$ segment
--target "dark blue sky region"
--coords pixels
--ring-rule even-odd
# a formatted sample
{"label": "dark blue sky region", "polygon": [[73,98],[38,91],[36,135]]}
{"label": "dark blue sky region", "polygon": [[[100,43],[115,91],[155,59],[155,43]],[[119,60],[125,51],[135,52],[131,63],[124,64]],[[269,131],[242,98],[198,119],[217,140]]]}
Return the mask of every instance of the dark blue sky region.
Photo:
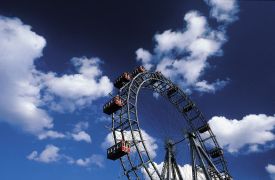
{"label": "dark blue sky region", "polygon": [[[35,68],[43,73],[54,72],[58,78],[65,74],[70,75],[77,73],[70,60],[74,57],[98,57],[102,61],[98,68],[113,82],[122,72],[130,71],[142,63],[136,61],[136,50],[142,47],[154,54],[156,46],[155,34],[162,34],[165,30],[180,31],[185,30],[187,24],[184,20],[185,14],[192,10],[196,10],[206,18],[211,28],[218,30],[219,22],[209,16],[210,7],[202,0],[164,0],[160,1],[152,0],[129,1],[125,0],[115,1],[100,0],[60,1],[40,1],[0,0],[0,15],[9,18],[19,18],[23,23],[32,27],[32,31],[45,38],[47,43],[40,58],[35,61]],[[231,141],[224,142],[225,156],[232,176],[237,180],[263,180],[275,177],[275,175],[266,170],[268,164],[275,164],[275,119],[274,115],[275,101],[275,1],[237,1],[239,6],[238,19],[227,26],[226,31],[227,40],[221,47],[222,53],[207,57],[207,66],[201,74],[200,80],[205,79],[210,82],[221,80],[227,80],[227,84],[214,92],[202,92],[194,90],[190,94],[191,99],[195,101],[208,120],[215,116],[224,116],[229,123],[234,119],[244,123],[236,128],[241,137],[245,142],[239,147]],[[46,105],[40,106],[54,121],[54,130],[64,133],[69,138],[45,138],[40,141],[36,133],[26,132],[22,126],[15,123],[9,123],[5,114],[5,107],[0,107],[0,180],[9,180],[25,179],[32,180],[53,180],[124,179],[119,162],[108,161],[105,156],[106,152],[102,145],[109,131],[104,127],[111,122],[102,112],[102,105],[108,100],[109,96],[103,95],[92,100],[83,107],[72,110],[57,111]],[[139,105],[145,131],[159,141],[165,137],[160,131],[165,125],[169,117],[179,118],[172,107],[163,100],[154,98],[151,94],[143,93]],[[45,163],[40,160],[27,158],[32,151],[42,152],[48,144],[59,148],[60,157],[55,161]],[[88,122],[90,126],[81,128],[90,135],[92,141],[73,141],[73,135],[68,135],[69,132],[78,133],[76,126],[79,122]],[[92,155],[97,155],[104,158],[101,164],[91,163],[87,166],[77,165],[76,161],[70,164],[69,159],[82,159]],[[266,127],[268,123],[253,124],[254,120],[249,119],[245,122],[244,116],[251,115],[257,116],[263,113],[267,118],[262,119],[270,122],[270,126]],[[257,129],[248,127],[259,127],[259,133],[268,132],[270,136],[269,140],[258,140],[261,135],[256,133]],[[161,162],[164,155],[159,144],[158,155],[156,161]],[[59,97],[55,95],[53,101],[58,102]],[[170,130],[173,129],[173,123],[168,123]],[[254,151],[250,151],[253,145],[258,148]],[[233,144],[236,151],[229,151]],[[250,132],[243,133],[246,129],[245,125]],[[232,138],[236,138],[232,129]],[[217,134],[225,135],[219,130]],[[153,120],[158,123],[152,124]],[[223,135],[221,141],[225,139]]]}

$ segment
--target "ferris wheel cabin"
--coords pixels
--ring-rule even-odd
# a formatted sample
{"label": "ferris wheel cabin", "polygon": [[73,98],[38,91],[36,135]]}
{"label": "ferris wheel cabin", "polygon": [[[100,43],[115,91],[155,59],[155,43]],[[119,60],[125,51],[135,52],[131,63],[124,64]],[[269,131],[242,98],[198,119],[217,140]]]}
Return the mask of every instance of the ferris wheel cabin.
{"label": "ferris wheel cabin", "polygon": [[124,102],[122,98],[121,97],[117,95],[116,97],[115,95],[115,97],[110,100],[112,101],[107,102],[103,107],[103,112],[109,115],[115,112],[120,109],[124,106]]}
{"label": "ferris wheel cabin", "polygon": [[131,80],[131,74],[127,72],[125,72],[120,76],[118,77],[114,83],[114,86],[119,89],[123,87],[125,84]]}
{"label": "ferris wheel cabin", "polygon": [[130,81],[131,81],[132,77],[133,78],[140,73],[146,72],[146,69],[142,66],[137,67],[136,69],[134,69],[132,73],[126,72],[125,72],[116,79],[114,83],[114,86],[119,89],[121,88]]}
{"label": "ferris wheel cabin", "polygon": [[121,141],[111,147],[107,149],[107,158],[111,160],[116,160],[120,158],[125,155],[130,153],[130,142],[126,141]]}
{"label": "ferris wheel cabin", "polygon": [[139,74],[140,73],[146,72],[146,69],[142,66],[140,66],[136,68],[131,74],[133,78]]}

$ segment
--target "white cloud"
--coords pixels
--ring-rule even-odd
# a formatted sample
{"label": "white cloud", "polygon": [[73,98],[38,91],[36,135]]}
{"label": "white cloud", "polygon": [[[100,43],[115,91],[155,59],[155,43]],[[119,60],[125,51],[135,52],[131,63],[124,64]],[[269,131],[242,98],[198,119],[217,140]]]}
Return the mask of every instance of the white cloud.
{"label": "white cloud", "polygon": [[101,155],[97,154],[93,154],[93,155],[87,158],[81,159],[81,158],[76,160],[75,163],[76,165],[84,167],[88,167],[92,165],[93,164],[99,167],[104,167],[104,157]]}
{"label": "white cloud", "polygon": [[45,148],[40,154],[36,151],[34,151],[27,156],[27,159],[39,162],[46,163],[50,163],[57,162],[63,160],[65,160],[68,164],[81,166],[84,167],[89,167],[93,165],[95,165],[99,167],[104,167],[104,156],[97,154],[93,154],[89,157],[85,158],[80,158],[75,160],[73,157],[68,156],[64,154],[60,154],[60,148],[50,144],[51,145],[47,145]]}
{"label": "white cloud", "polygon": [[249,146],[249,151],[259,151],[259,146],[275,140],[275,136],[273,132],[272,132],[275,128],[275,116],[268,116],[264,114],[255,115],[251,114],[243,117],[241,120],[233,119],[228,119],[225,117],[219,117],[217,116],[210,118],[209,123],[221,146],[222,146],[226,149],[231,153],[238,152],[239,150],[247,145]]}
{"label": "white cloud", "polygon": [[152,59],[152,56],[149,51],[142,49],[144,48],[139,48],[136,52],[136,57],[137,61],[141,61],[144,66],[147,70],[150,70],[151,69],[153,65],[150,63]]}
{"label": "white cloud", "polygon": [[205,80],[201,80],[203,81],[196,82],[195,85],[195,89],[196,89],[201,92],[211,92],[215,93],[215,91],[220,89],[224,87],[229,82],[227,81],[221,80],[223,81],[218,80],[215,82],[211,84],[210,84]]}
{"label": "white cloud", "polygon": [[275,180],[275,165],[271,164],[268,164],[265,168],[268,173],[269,173],[272,180]]}
{"label": "white cloud", "polygon": [[[179,165],[179,168],[183,179],[186,180],[193,180],[192,173],[192,166],[188,164],[182,165],[184,166]],[[200,180],[206,180],[206,179],[202,170],[198,170],[197,173],[197,179]],[[164,162],[158,163],[153,162],[158,170],[160,172],[161,172],[164,164]],[[145,170],[146,169],[142,169],[142,172],[145,177],[145,179],[151,179],[148,176],[148,175]],[[150,163],[148,170],[149,168],[149,172],[151,172],[151,175],[154,171],[154,169]],[[158,177],[156,173],[154,173],[153,176],[154,179],[158,179]]]}
{"label": "white cloud", "polygon": [[239,10],[238,5],[236,0],[204,0],[211,8],[211,13],[210,11],[211,16],[217,19],[217,21],[222,22],[230,23],[236,20],[237,18],[236,14],[237,14]]}
{"label": "white cloud", "polygon": [[[164,75],[179,83],[186,88],[191,88],[198,91],[207,92],[215,92],[217,86],[213,83],[209,84],[208,82],[206,85],[206,80],[200,80],[203,74],[209,65],[207,61],[208,58],[215,55],[221,55],[222,52],[221,47],[226,40],[224,31],[217,31],[210,28],[207,21],[206,17],[202,16],[199,12],[195,11],[191,11],[186,14],[184,18],[187,24],[186,28],[180,31],[167,30],[160,34],[155,34],[155,41],[156,43],[154,51],[154,57],[157,61],[150,62],[157,71],[161,71]],[[142,62],[145,66],[147,62]]]}
{"label": "white cloud", "polygon": [[38,83],[36,76],[37,71],[34,66],[34,60],[42,56],[42,51],[46,44],[46,42],[44,38],[31,31],[31,27],[22,23],[18,18],[8,18],[0,16],[0,85],[0,121],[4,121],[14,125],[20,126],[25,131],[35,134],[42,131],[45,128],[52,128],[53,126],[52,119],[44,110],[39,107],[42,105],[40,98],[40,86]]}
{"label": "white cloud", "polygon": [[207,21],[207,18],[196,11],[191,11],[185,14],[184,19],[186,22],[186,27],[181,30],[175,31],[171,30],[167,30],[154,36],[155,44],[154,53],[152,54],[148,51],[140,48],[136,51],[137,59],[145,66],[149,66],[149,69],[160,71],[166,76],[175,81],[190,92],[194,90],[202,92],[208,92],[215,93],[215,91],[222,88],[227,84],[227,80],[217,80],[213,82],[208,82],[202,78],[207,69],[211,68],[208,59],[213,56],[218,56],[222,55],[222,45],[227,41],[226,34],[226,30],[227,24],[232,22],[236,19],[236,15],[238,11],[238,6],[236,0],[205,0],[211,9],[210,16],[217,18],[219,23],[216,29],[210,27]]}
{"label": "white cloud", "polygon": [[72,134],[72,138],[77,141],[84,141],[88,143],[92,143],[90,142],[92,141],[90,135],[88,134],[84,131],[80,131],[80,132]]}
{"label": "white cloud", "polygon": [[165,31],[161,34],[156,34],[154,38],[155,38],[156,44],[156,50],[161,53],[167,53],[174,49],[181,51],[185,51],[189,46],[192,43],[199,37],[203,36],[208,29],[207,21],[205,17],[200,15],[197,11],[190,11],[185,15],[184,20],[186,21],[187,25],[187,26],[186,30],[178,31],[175,32],[171,30],[167,30]]}
{"label": "white cloud", "polygon": [[73,131],[76,132],[80,132],[80,131],[88,129],[89,125],[89,123],[87,122],[82,121],[78,123],[77,123],[74,128]]}
{"label": "white cloud", "polygon": [[76,69],[77,73],[73,74],[67,74],[59,76],[55,72],[45,73],[37,70],[34,64],[35,60],[42,56],[43,49],[46,45],[46,40],[32,31],[30,26],[23,24],[18,18],[9,18],[0,16],[0,85],[0,121],[9,123],[18,127],[24,131],[38,136],[39,139],[52,138],[63,138],[64,134],[51,130],[53,127],[53,120],[46,111],[47,106],[54,110],[62,112],[66,110],[73,111],[77,108],[81,109],[92,103],[92,101],[105,96],[112,90],[113,86],[108,77],[103,75],[99,65],[101,61],[97,58],[88,58],[84,57],[78,58],[73,58],[71,61]]}
{"label": "white cloud", "polygon": [[269,164],[266,166],[266,169],[269,173],[274,174],[275,174],[275,165]]}
{"label": "white cloud", "polygon": [[50,138],[54,139],[61,138],[61,139],[66,137],[66,135],[62,133],[56,131],[50,130],[46,131],[45,131],[41,133],[38,135],[38,139],[41,140],[45,139]]}
{"label": "white cloud", "polygon": [[66,110],[73,111],[77,108],[81,108],[86,106],[92,103],[92,101],[97,99],[101,97],[107,96],[112,90],[113,86],[110,80],[107,76],[102,76],[102,72],[99,67],[99,64],[102,62],[97,58],[90,58],[82,57],[80,58],[73,58],[71,61],[74,66],[77,70],[77,74],[66,74],[59,77],[54,73],[49,73],[44,76],[43,80],[46,87],[46,91],[48,96],[54,95],[60,98],[60,102],[54,102],[50,101],[50,104],[53,110],[62,111]]}
{"label": "white cloud", "polygon": [[87,133],[84,130],[88,129],[89,125],[89,123],[87,122],[80,122],[76,124],[71,132],[69,132],[63,133],[51,130],[44,131],[38,134],[38,139],[40,140],[49,139],[47,138],[54,139],[64,139],[64,138],[68,139],[72,139],[76,141],[83,141],[89,143],[93,142],[92,141],[91,136]]}
{"label": "white cloud", "polygon": [[59,160],[60,160],[61,155],[60,157],[59,150],[61,150],[57,147],[53,145],[47,145],[43,151],[42,151],[39,155],[37,151],[34,151],[29,155],[26,157],[30,160],[32,160],[40,162],[47,163],[55,162]]}
{"label": "white cloud", "polygon": [[259,145],[255,144],[254,145],[250,145],[248,151],[249,152],[260,152]]}
{"label": "white cloud", "polygon": [[[221,53],[221,46],[225,40],[224,34],[218,31],[211,30],[207,23],[206,18],[195,11],[191,11],[185,15],[185,19],[187,23],[187,29],[183,30],[184,31],[173,32],[169,30],[155,36],[156,42],[156,52],[161,55],[162,58],[155,68],[160,71],[165,75],[175,80],[184,79],[182,84],[190,86],[195,86],[201,76],[208,65],[207,60],[210,56]],[[170,58],[179,55],[180,58]],[[176,55],[172,51],[177,50]],[[164,54],[168,54],[167,56]]]}
{"label": "white cloud", "polygon": [[89,125],[89,123],[87,122],[80,122],[76,124],[74,128],[72,133],[70,133],[70,136],[76,141],[84,141],[88,143],[91,143],[92,141],[90,135],[84,131],[84,130],[88,129]]}
{"label": "white cloud", "polygon": [[[145,131],[143,130],[141,130],[142,135],[144,140],[145,145],[151,158],[155,158],[157,155],[156,150],[157,152],[158,146],[156,143],[156,140]],[[105,149],[106,149],[114,145],[114,142],[113,133],[109,133],[106,137],[104,142],[102,144],[102,148]],[[132,136],[130,131],[124,131],[124,137],[126,141],[133,141]],[[135,130],[134,134],[136,141],[141,141],[139,134]],[[117,131],[116,132],[116,138],[120,140],[122,139],[121,133]],[[139,150],[144,153],[144,149],[141,143],[138,143]],[[132,148],[131,151],[133,152],[136,150]]]}

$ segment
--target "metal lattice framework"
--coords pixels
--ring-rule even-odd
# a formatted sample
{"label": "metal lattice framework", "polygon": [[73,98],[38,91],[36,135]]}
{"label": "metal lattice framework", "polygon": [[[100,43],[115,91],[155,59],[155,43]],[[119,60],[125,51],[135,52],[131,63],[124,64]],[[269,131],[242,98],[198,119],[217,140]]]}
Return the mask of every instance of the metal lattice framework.
{"label": "metal lattice framework", "polygon": [[[178,167],[173,154],[167,150],[165,154],[171,158],[166,158],[165,162],[170,163],[166,170],[172,168],[172,175],[175,171],[178,175],[169,178],[169,171],[167,176],[163,176],[164,167],[161,172],[156,166],[149,154],[145,144],[143,134],[139,124],[137,105],[138,97],[140,90],[146,88],[158,93],[165,98],[181,113],[188,125],[188,132],[190,132],[187,137],[189,140],[192,160],[193,174],[193,179],[197,179],[196,174],[198,170],[203,170],[206,179],[231,179],[227,167],[223,154],[213,158],[211,152],[213,155],[213,150],[221,150],[221,149],[213,133],[210,128],[205,129],[203,134],[200,132],[200,128],[208,125],[202,113],[186,94],[172,82],[166,78],[159,72],[144,72],[138,74],[127,83],[119,90],[118,95],[124,100],[125,104],[120,110],[112,114],[112,124],[111,131],[112,131],[115,143],[127,139],[126,134],[131,137],[131,146],[134,150],[137,156],[133,156],[128,154],[120,158],[120,160],[125,176],[129,179],[144,179],[144,173],[150,179],[158,179],[162,180],[171,179],[182,179],[178,173],[179,173]],[[171,95],[167,95],[168,90],[172,87],[177,87],[177,90]]]}

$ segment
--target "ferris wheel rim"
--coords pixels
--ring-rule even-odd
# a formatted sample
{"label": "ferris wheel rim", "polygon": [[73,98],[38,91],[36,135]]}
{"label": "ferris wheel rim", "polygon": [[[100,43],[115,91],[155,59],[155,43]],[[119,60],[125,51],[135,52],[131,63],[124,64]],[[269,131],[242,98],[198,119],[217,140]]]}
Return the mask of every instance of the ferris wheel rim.
{"label": "ferris wheel rim", "polygon": [[[144,73],[140,73],[133,78],[130,82],[120,89],[119,93],[121,96],[121,92],[125,93],[125,89],[126,89],[127,95],[126,94],[127,100],[126,99],[127,105],[127,114],[130,131],[132,140],[141,162],[140,166],[144,168],[148,176],[152,179],[151,173],[149,171],[147,165],[143,165],[146,163],[147,164],[151,164],[154,170],[158,175],[160,178],[160,174],[153,161],[152,162],[153,158],[151,158],[143,139],[141,129],[139,124],[138,113],[137,101],[140,89],[142,89],[142,87],[147,81],[151,81],[154,80],[157,82],[166,83],[166,85],[171,86],[176,86],[173,82],[163,76],[161,77],[164,79],[156,78],[152,78],[153,76],[151,75],[156,75],[156,72],[142,72]],[[139,77],[142,77],[142,81],[137,85],[139,85],[136,90],[135,93],[135,102],[133,107],[135,112],[134,115],[136,123],[137,131],[143,147],[144,147],[145,153],[148,159],[148,162],[145,162],[143,159],[142,153],[139,148],[139,147],[136,142],[136,134],[134,134],[134,131],[133,126],[131,121],[132,121],[130,113],[130,108],[131,88],[135,82]],[[131,159],[130,155],[127,154],[127,158],[135,176],[138,178],[138,174],[135,169],[136,168],[134,164]],[[124,163],[120,157],[120,161],[126,176],[130,179],[129,174],[129,170],[126,169]],[[210,130],[211,138],[214,139],[215,145],[219,147],[219,145],[211,129]],[[179,90],[186,99],[192,102],[190,98],[183,92],[181,88],[179,88]],[[194,132],[197,132],[198,130],[193,128],[190,125],[187,118],[185,116],[184,119]],[[116,130],[113,129],[113,133],[114,141],[117,142],[118,140],[116,137]],[[199,133],[197,133],[197,135],[199,137],[199,141],[204,147],[204,143],[200,140],[202,140]],[[123,140],[124,138],[125,140],[124,133],[125,130],[121,130],[121,134]],[[151,86],[151,90],[156,92],[157,87]],[[114,126],[114,119],[112,116],[112,122]],[[225,166],[227,172],[227,168],[226,164],[222,164]],[[225,162],[224,158],[222,156],[222,160]],[[162,93],[159,94],[165,97]],[[206,119],[204,123],[207,123]],[[154,76],[157,77],[159,76]]]}

